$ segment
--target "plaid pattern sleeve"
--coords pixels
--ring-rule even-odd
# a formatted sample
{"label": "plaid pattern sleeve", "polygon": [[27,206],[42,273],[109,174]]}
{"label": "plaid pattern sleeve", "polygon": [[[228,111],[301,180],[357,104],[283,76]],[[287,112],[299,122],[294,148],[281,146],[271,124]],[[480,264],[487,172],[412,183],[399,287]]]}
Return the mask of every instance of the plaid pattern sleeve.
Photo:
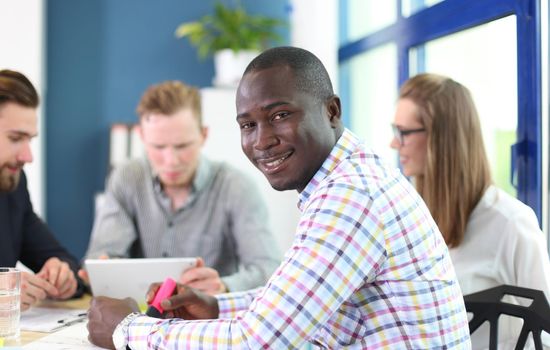
{"label": "plaid pattern sleeve", "polygon": [[247,310],[250,304],[254,298],[263,288],[259,288],[244,292],[237,292],[233,293],[223,294],[217,296],[219,309],[219,319],[230,318],[234,318],[240,312]]}
{"label": "plaid pattern sleeve", "polygon": [[231,294],[218,298],[223,316],[216,320],[189,321],[185,320],[161,320],[138,316],[130,325],[128,337],[131,349],[283,349],[300,348],[306,341],[327,349],[379,349],[391,347],[402,349],[470,349],[470,344],[467,320],[462,297],[445,243],[422,200],[399,172],[384,165],[377,156],[365,150],[352,133],[346,130],[322,166],[301,194],[299,204],[302,214],[293,244],[283,262],[265,287],[253,293]]}

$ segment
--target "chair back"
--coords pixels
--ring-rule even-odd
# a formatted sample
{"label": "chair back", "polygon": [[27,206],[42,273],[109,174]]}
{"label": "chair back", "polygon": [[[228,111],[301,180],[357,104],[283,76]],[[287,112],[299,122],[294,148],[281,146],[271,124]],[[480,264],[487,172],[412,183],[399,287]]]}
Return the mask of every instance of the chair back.
{"label": "chair back", "polygon": [[[492,288],[464,296],[464,299],[467,312],[473,313],[473,318],[469,321],[470,334],[474,333],[486,320],[490,325],[490,331],[489,350],[496,350],[498,342],[498,320],[501,315],[505,315],[514,316],[523,319],[523,326],[517,341],[515,349],[518,350],[523,349],[526,343],[529,333],[532,333],[535,347],[538,350],[543,350],[541,337],[542,331],[550,333],[550,307],[543,291],[508,285],[502,285],[497,287]],[[532,303],[528,306],[517,305],[503,301],[503,297],[507,295],[532,299]]]}

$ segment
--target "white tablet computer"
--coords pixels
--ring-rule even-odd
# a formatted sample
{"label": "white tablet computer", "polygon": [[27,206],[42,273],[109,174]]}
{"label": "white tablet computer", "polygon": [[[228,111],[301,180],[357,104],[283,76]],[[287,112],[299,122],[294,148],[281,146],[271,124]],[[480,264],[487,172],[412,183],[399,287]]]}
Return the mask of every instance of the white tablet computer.
{"label": "white tablet computer", "polygon": [[182,272],[192,267],[196,266],[196,258],[139,258],[134,259],[85,259],[85,267],[89,276],[92,292],[94,296],[106,296],[116,298],[122,298],[131,297],[135,299],[141,307],[145,304],[145,295],[151,283],[156,282],[162,282],[165,278],[170,277],[177,281]]}

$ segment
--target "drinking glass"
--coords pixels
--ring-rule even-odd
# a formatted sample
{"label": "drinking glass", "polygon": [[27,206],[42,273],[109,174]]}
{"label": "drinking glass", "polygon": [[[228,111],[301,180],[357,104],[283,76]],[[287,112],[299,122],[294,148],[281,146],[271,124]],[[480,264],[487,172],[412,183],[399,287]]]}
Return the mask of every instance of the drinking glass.
{"label": "drinking glass", "polygon": [[4,341],[8,341],[19,338],[20,330],[20,295],[21,273],[19,270],[9,267],[0,267],[0,343],[4,343]]}

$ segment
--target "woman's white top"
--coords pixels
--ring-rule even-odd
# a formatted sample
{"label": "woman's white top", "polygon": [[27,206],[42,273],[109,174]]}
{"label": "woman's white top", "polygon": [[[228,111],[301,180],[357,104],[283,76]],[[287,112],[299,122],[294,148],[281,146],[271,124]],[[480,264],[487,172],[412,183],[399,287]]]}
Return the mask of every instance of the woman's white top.
{"label": "woman's white top", "polygon": [[[520,201],[494,186],[490,186],[485,193],[471,214],[467,225],[464,240],[458,247],[450,249],[451,256],[463,294],[465,295],[503,284],[507,284],[543,290],[550,301],[550,262],[547,243],[532,209]],[[499,349],[513,349],[522,326],[509,317],[500,317],[499,324]],[[473,349],[488,349],[489,327],[486,323],[476,331],[472,338]],[[549,337],[545,337],[545,346],[550,346]]]}

